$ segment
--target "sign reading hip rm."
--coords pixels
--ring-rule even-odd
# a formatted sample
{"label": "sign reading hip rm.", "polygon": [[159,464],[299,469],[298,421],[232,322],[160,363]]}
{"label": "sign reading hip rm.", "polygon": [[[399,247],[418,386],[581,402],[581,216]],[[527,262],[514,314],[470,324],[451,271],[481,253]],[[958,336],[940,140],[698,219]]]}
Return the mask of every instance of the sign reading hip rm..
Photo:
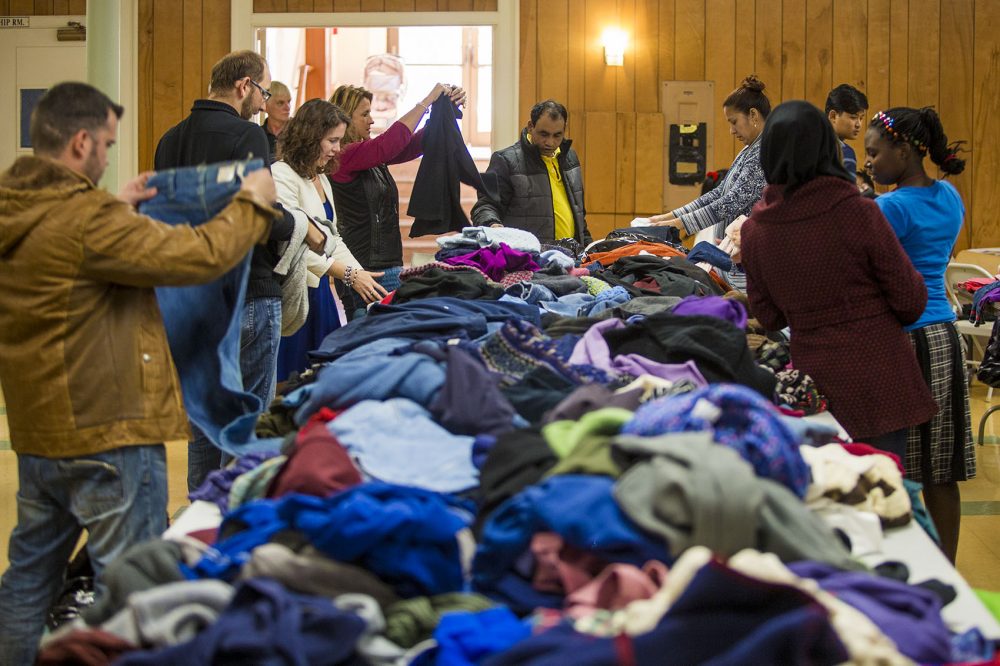
{"label": "sign reading hip rm.", "polygon": [[30,28],[30,17],[0,17],[0,29],[21,28]]}

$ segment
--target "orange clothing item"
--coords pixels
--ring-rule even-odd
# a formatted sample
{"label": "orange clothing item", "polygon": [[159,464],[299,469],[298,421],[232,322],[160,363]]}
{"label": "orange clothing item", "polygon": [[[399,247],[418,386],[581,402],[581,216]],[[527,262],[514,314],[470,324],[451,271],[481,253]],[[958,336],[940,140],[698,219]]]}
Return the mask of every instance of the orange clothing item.
{"label": "orange clothing item", "polygon": [[[685,253],[670,246],[659,243],[640,241],[606,252],[590,254],[587,261],[580,264],[585,267],[595,262],[599,262],[606,267],[611,266],[617,259],[638,255],[644,252],[665,258],[674,257],[686,257]],[[732,287],[713,271],[709,271],[709,275],[715,283],[719,285],[725,292],[731,291]]]}
{"label": "orange clothing item", "polygon": [[607,268],[619,258],[638,255],[644,252],[665,258],[678,256],[682,257],[686,256],[683,252],[665,244],[643,241],[639,241],[613,250],[589,255],[587,261],[581,264],[585,267],[597,261]]}

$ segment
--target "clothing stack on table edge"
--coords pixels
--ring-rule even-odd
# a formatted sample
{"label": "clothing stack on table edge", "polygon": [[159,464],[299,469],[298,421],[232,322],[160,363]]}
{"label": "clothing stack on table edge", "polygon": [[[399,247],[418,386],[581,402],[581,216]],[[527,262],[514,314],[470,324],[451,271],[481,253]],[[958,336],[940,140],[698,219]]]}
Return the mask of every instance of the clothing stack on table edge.
{"label": "clothing stack on table edge", "polygon": [[869,569],[860,560],[880,548],[883,531],[926,516],[897,458],[863,444],[839,442],[836,429],[802,418],[830,407],[810,377],[791,366],[786,338],[763,329],[724,283],[690,262],[680,244],[631,231],[599,241],[579,254],[516,229],[475,227],[441,239],[435,262],[403,271],[399,288],[364,316],[332,332],[312,354],[312,369],[283,380],[278,397],[257,423],[257,451],[212,474],[162,539],[137,545],[105,570],[109,596],[45,639],[40,663],[64,663],[83,650],[99,663],[154,664],[216,662],[342,664],[521,664],[866,663],[988,663],[995,658],[992,643],[977,629],[955,633],[941,617],[955,590],[935,581],[911,580],[904,564]]}

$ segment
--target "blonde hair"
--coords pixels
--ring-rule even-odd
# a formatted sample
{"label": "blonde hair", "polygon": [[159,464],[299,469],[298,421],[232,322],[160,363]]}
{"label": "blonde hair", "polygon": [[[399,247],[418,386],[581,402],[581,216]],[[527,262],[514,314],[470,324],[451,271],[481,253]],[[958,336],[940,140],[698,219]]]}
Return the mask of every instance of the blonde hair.
{"label": "blonde hair", "polygon": [[[355,111],[360,105],[362,100],[366,99],[371,103],[373,99],[373,94],[363,87],[347,85],[340,85],[329,98],[329,102],[339,107],[352,119]],[[342,144],[345,145],[361,141],[365,139],[354,129],[353,122],[348,125]]]}
{"label": "blonde hair", "polygon": [[273,80],[269,89],[269,93],[274,97],[283,96],[291,99],[291,94],[289,88],[283,83],[279,81]]}

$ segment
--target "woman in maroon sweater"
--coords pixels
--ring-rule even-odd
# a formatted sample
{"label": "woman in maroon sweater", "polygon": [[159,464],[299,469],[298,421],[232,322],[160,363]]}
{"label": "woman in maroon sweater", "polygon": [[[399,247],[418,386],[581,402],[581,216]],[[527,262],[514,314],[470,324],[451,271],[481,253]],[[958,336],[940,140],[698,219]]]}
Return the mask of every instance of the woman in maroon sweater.
{"label": "woman in maroon sweater", "polygon": [[[398,287],[403,258],[402,240],[399,227],[399,193],[387,165],[402,163],[418,158],[423,154],[422,132],[415,129],[434,101],[442,94],[447,94],[456,105],[465,103],[465,92],[462,88],[437,84],[427,96],[377,137],[370,137],[372,93],[361,87],[345,85],[336,89],[329,101],[344,110],[351,120],[344,138],[338,168],[329,174],[336,211],[338,230],[348,248],[366,271],[383,272],[379,283],[390,292]],[[364,313],[364,303],[355,299],[355,308],[348,307],[352,294],[341,294],[350,317]]]}
{"label": "woman in maroon sweater", "polygon": [[876,204],[862,196],[841,163],[833,130],[821,111],[807,102],[794,101],[781,104],[770,116],[762,137],[761,160],[768,186],[741,231],[743,264],[746,270],[751,311],[769,330],[790,327],[792,363],[811,376],[829,400],[830,409],[852,437],[905,457],[906,428],[928,421],[937,411],[903,327],[918,320],[927,302],[927,289]]}

